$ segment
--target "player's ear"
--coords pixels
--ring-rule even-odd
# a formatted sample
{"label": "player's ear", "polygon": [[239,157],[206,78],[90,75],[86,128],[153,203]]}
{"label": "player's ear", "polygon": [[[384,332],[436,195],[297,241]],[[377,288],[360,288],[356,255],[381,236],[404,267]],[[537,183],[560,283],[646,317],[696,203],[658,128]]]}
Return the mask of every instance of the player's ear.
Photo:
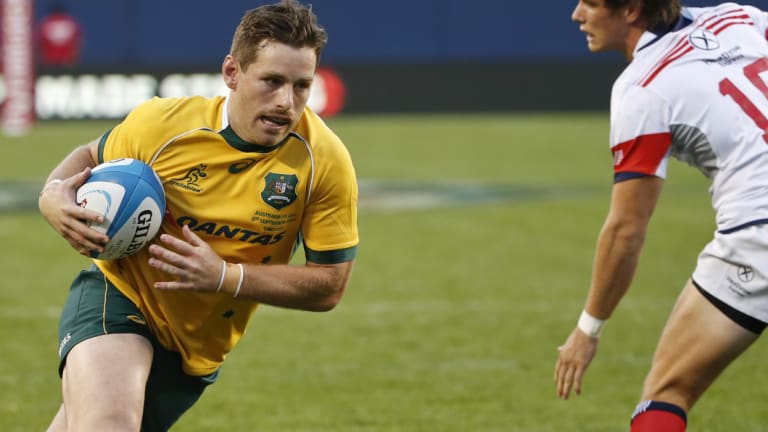
{"label": "player's ear", "polygon": [[224,60],[222,64],[222,76],[227,87],[233,90],[236,89],[237,79],[238,65],[236,61],[232,55],[227,55]]}
{"label": "player's ear", "polygon": [[634,23],[642,18],[643,6],[643,0],[631,0],[625,8],[624,12],[626,19],[627,23]]}

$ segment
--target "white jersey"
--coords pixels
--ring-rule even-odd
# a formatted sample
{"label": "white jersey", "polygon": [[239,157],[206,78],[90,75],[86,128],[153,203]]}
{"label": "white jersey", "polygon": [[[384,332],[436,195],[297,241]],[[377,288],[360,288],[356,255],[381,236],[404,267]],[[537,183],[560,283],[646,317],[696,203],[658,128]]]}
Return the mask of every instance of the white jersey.
{"label": "white jersey", "polygon": [[614,156],[615,182],[633,177],[652,175],[665,178],[670,155],[699,169],[712,181],[710,191],[719,232],[730,232],[752,224],[768,222],[768,44],[767,38],[768,14],[753,7],[726,3],[715,7],[699,8],[683,8],[681,20],[669,31],[662,34],[647,32],[641,36],[633,55],[633,59],[614,84],[611,99],[611,148]]}

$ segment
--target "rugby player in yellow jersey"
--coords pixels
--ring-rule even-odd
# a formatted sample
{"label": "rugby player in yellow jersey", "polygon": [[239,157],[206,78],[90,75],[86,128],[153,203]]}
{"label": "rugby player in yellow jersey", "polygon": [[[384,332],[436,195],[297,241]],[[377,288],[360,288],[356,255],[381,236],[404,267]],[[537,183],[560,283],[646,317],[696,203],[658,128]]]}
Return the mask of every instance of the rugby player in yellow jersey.
{"label": "rugby player in yellow jersey", "polygon": [[[100,250],[107,239],[86,225],[102,217],[75,205],[75,193],[97,163],[121,157],[137,158],[151,165],[163,181],[167,199],[166,217],[156,241],[134,256],[113,261],[97,261],[74,280],[59,325],[63,404],[51,424],[49,431],[166,431],[199,398],[206,386],[216,380],[221,363],[243,334],[259,303],[311,311],[326,311],[335,307],[347,287],[358,245],[356,177],[348,152],[338,137],[306,105],[315,71],[328,37],[309,8],[288,0],[246,12],[235,32],[232,46],[222,65],[223,78],[230,90],[228,97],[153,99],[137,107],[118,125],[93,142],[76,148],[52,171],[38,201],[42,216],[72,247],[85,256]],[[292,253],[300,241],[305,246],[306,266],[288,264]]]}

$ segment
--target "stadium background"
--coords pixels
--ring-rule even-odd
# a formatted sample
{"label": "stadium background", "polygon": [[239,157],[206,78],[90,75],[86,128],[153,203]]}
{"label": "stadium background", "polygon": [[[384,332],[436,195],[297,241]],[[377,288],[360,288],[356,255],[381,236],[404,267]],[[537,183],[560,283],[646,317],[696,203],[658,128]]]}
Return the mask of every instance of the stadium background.
{"label": "stadium background", "polygon": [[[636,282],[603,333],[600,352],[588,374],[582,396],[565,403],[556,399],[552,375],[557,347],[575,324],[589,280],[594,243],[609,202],[611,157],[607,147],[609,86],[625,61],[614,54],[590,55],[570,13],[576,1],[316,1],[315,8],[331,37],[323,63],[337,71],[347,86],[347,104],[341,114],[327,119],[351,151],[360,180],[360,253],[345,300],[331,313],[319,315],[262,306],[242,343],[229,356],[220,380],[180,422],[174,431],[465,432],[469,431],[602,432],[625,430],[661,327],[702,246],[714,229],[706,178],[679,163],[670,163],[669,180],[655,214]],[[17,432],[43,430],[62,401],[56,363],[58,317],[72,277],[89,262],[72,251],[36,213],[37,195],[48,172],[74,146],[99,136],[115,122],[82,115],[78,121],[39,121],[26,137],[0,137],[0,329],[0,431]],[[221,1],[70,0],[65,4],[81,20],[86,32],[83,61],[76,71],[40,70],[41,76],[216,74],[232,30],[244,10],[263,2]],[[764,405],[768,346],[761,341],[727,371],[691,413],[689,428],[700,432],[765,431],[768,415]],[[84,94],[54,93],[62,106],[82,104]],[[35,15],[39,19],[51,2],[37,0]],[[120,96],[101,92],[94,96],[107,104]]]}
{"label": "stadium background", "polygon": [[[576,2],[563,0],[516,2],[503,0],[486,0],[480,3],[463,0],[394,0],[374,2],[352,2],[345,0],[320,0],[313,3],[320,20],[329,30],[330,40],[322,62],[337,71],[348,90],[344,110],[349,113],[434,111],[485,111],[607,109],[610,80],[616,76],[625,61],[615,54],[591,55],[586,49],[584,37],[569,17]],[[236,0],[212,3],[208,0],[125,0],[113,1],[83,0],[64,3],[83,24],[85,36],[82,61],[82,73],[216,73],[231,41],[230,31],[237,23],[243,11],[265,2]],[[40,19],[50,5],[62,3],[55,0],[36,0],[36,16]]]}

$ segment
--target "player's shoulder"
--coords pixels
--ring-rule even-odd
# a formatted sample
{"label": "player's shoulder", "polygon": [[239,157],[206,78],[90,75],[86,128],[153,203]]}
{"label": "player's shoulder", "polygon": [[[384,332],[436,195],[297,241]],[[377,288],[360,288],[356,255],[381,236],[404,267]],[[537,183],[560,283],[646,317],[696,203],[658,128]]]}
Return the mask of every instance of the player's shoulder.
{"label": "player's shoulder", "polygon": [[763,10],[751,5],[744,4],[733,2],[725,2],[716,5],[703,7],[682,7],[682,15],[690,19],[695,23],[694,28],[702,28],[711,31],[716,34],[721,32],[726,28],[731,27],[737,24],[746,24],[745,28],[750,27],[765,37],[765,31],[768,26],[768,14]]}
{"label": "player's shoulder", "polygon": [[304,112],[294,132],[305,144],[308,150],[312,154],[318,169],[322,172],[333,173],[339,177],[345,177],[341,174],[347,172],[354,176],[354,170],[350,153],[344,142],[328,125],[322,117],[307,107]]}
{"label": "player's shoulder", "polygon": [[142,103],[133,109],[126,118],[126,122],[135,122],[145,127],[155,124],[187,126],[191,128],[196,127],[213,127],[218,119],[223,102],[223,97],[208,98],[200,96],[170,98],[154,97]]}
{"label": "player's shoulder", "polygon": [[311,147],[316,148],[344,146],[341,139],[328,125],[323,118],[308,107],[305,107],[303,114],[296,128],[295,132],[303,138]]}
{"label": "player's shoulder", "polygon": [[757,17],[766,13],[755,6],[734,2],[723,2],[710,6],[698,7],[686,6],[682,8],[682,13],[689,16],[696,18],[706,14],[723,16],[730,15],[734,17],[739,17],[745,12],[751,17]]}

